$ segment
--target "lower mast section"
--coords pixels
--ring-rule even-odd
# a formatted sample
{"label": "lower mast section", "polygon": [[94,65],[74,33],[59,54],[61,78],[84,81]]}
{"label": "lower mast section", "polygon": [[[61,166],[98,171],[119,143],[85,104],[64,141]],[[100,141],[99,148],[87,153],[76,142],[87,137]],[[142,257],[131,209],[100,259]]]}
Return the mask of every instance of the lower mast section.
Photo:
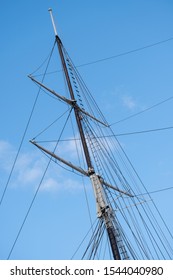
{"label": "lower mast section", "polygon": [[[103,220],[104,223],[107,231],[111,248],[114,260],[128,259],[128,256],[124,246],[121,239],[120,233],[118,227],[116,224],[115,218],[113,214],[113,211],[107,202],[106,198],[101,181],[98,175],[91,171],[89,176],[92,183],[96,200],[97,214],[98,218]],[[121,250],[121,255],[120,253]]]}

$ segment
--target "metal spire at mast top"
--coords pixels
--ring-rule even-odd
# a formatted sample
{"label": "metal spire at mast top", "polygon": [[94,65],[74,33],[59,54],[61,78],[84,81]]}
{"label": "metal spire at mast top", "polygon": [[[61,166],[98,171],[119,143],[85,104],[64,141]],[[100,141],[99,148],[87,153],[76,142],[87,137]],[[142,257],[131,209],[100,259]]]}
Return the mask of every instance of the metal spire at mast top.
{"label": "metal spire at mast top", "polygon": [[50,7],[48,10],[50,14],[53,27],[55,35],[56,36],[58,36],[56,27],[53,16],[52,11],[52,10]]}

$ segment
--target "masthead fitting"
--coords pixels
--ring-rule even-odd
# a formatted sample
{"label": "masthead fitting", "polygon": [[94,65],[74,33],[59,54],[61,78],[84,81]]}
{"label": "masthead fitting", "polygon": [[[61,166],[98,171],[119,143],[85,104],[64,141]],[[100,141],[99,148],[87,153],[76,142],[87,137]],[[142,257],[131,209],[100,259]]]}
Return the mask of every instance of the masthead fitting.
{"label": "masthead fitting", "polygon": [[50,14],[53,27],[55,35],[56,37],[58,35],[57,32],[54,20],[52,12],[52,10],[50,7],[48,10]]}

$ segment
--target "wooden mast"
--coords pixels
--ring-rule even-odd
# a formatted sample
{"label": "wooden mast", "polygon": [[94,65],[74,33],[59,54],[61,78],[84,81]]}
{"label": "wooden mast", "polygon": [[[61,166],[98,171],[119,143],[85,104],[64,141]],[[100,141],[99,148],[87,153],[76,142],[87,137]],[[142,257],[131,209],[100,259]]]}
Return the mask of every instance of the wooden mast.
{"label": "wooden mast", "polygon": [[58,47],[59,52],[61,61],[68,87],[71,99],[73,106],[75,117],[77,124],[81,140],[86,161],[88,169],[88,175],[91,181],[95,195],[97,211],[97,216],[104,222],[108,235],[112,252],[113,258],[116,260],[120,260],[121,258],[118,245],[121,240],[120,240],[118,228],[115,227],[113,213],[111,207],[108,203],[105,194],[103,186],[103,182],[100,177],[100,176],[96,174],[94,168],[92,164],[90,155],[86,139],[83,128],[81,111],[79,110],[79,106],[77,105],[77,101],[75,101],[75,97],[72,85],[70,79],[68,71],[63,52],[63,48],[62,43],[58,35],[54,20],[52,13],[52,9],[49,9],[50,14],[54,30],[56,42]]}

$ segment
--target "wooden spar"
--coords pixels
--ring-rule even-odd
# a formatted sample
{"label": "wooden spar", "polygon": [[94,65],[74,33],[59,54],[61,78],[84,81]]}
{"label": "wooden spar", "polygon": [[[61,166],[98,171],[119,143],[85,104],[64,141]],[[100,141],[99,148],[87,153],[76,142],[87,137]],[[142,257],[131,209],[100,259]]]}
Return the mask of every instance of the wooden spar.
{"label": "wooden spar", "polygon": [[84,114],[88,116],[92,119],[107,127],[109,126],[105,123],[96,118],[90,114],[86,111],[82,109],[82,108],[78,106],[75,99],[73,100],[74,99],[69,99],[57,93],[53,90],[49,88],[34,78],[33,76],[29,75],[28,76],[29,78],[41,87],[45,89],[55,96],[59,99],[65,102],[71,106],[76,108],[78,110]]}

